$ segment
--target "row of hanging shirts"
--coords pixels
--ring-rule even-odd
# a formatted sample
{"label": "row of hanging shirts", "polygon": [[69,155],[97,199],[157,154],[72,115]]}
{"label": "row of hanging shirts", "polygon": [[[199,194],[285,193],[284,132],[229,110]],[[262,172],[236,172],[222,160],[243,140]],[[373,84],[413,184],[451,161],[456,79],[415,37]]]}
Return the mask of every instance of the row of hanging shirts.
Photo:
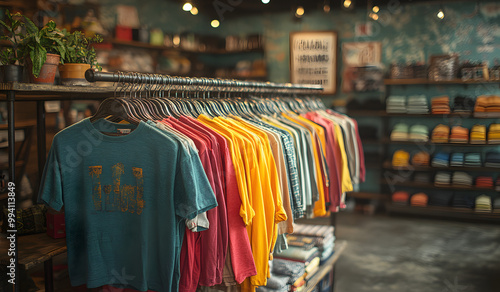
{"label": "row of hanging shirts", "polygon": [[[187,158],[175,168],[174,186],[164,186],[173,188],[174,192],[165,195],[174,197],[173,212],[183,220],[184,227],[158,225],[172,231],[177,240],[172,249],[173,267],[158,267],[158,275],[139,272],[140,277],[124,286],[138,290],[173,291],[195,291],[198,286],[240,286],[243,291],[254,291],[256,287],[266,285],[272,253],[286,248],[286,234],[293,233],[293,220],[305,217],[325,216],[344,207],[345,193],[352,190],[354,185],[364,180],[364,159],[356,122],[345,115],[327,109],[318,98],[275,97],[265,98],[249,97],[243,98],[202,98],[198,92],[194,98],[156,96],[145,98],[110,98],[103,101],[95,115],[83,123],[118,139],[127,137],[142,127],[154,129],[153,133],[167,136]],[[104,172],[98,168],[89,168],[93,181],[92,189],[93,205],[106,210],[108,201],[113,202],[111,197],[102,198],[103,193],[116,193],[113,208],[123,209],[123,201],[129,201],[128,206],[145,212],[151,205],[149,198],[162,195],[151,194],[152,184],[137,178],[139,169],[146,173],[144,168],[135,167],[134,174],[137,184],[129,189],[129,197],[116,187],[116,171],[114,164],[112,174],[113,183],[108,190],[101,183],[95,184],[96,176],[104,176]],[[56,200],[50,184],[59,173],[47,176],[41,192],[42,199],[53,205]],[[87,273],[87,280],[78,275],[82,268],[75,268],[75,283],[93,286],[116,284],[92,280],[92,273]],[[143,270],[156,268],[154,264],[141,257],[132,262]],[[132,147],[116,150],[127,156],[136,152],[142,157],[146,151]],[[70,202],[78,195],[61,192],[60,197],[68,196]],[[91,271],[100,262],[87,259]],[[155,164],[161,163],[162,159],[155,155],[142,160],[158,160]],[[103,230],[91,224],[86,227],[92,235],[93,229]],[[72,126],[62,132],[78,131],[78,127]],[[151,171],[161,175],[161,166],[155,167]],[[143,235],[141,241],[156,240]],[[101,201],[95,201],[96,193],[101,195]],[[99,159],[94,157],[85,157],[84,161]],[[116,250],[123,248],[123,242],[117,245]],[[131,223],[124,219],[124,228]],[[129,199],[135,189],[135,199]],[[73,253],[82,252],[77,246]],[[59,151],[53,146],[50,153]],[[159,216],[158,211],[147,212]],[[187,198],[176,198],[183,193]],[[82,197],[88,196],[83,188]],[[177,181],[180,171],[181,179]]]}

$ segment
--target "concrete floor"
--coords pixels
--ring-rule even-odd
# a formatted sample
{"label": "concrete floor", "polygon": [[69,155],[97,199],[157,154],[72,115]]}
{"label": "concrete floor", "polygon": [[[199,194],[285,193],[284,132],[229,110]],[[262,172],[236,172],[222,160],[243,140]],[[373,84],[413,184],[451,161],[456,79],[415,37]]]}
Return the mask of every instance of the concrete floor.
{"label": "concrete floor", "polygon": [[367,291],[402,292],[496,292],[500,291],[500,226],[489,224],[465,223],[449,221],[402,217],[391,217],[380,215],[370,216],[351,213],[339,213],[337,217],[337,238],[347,240],[348,244],[336,267],[336,292],[363,292]]}

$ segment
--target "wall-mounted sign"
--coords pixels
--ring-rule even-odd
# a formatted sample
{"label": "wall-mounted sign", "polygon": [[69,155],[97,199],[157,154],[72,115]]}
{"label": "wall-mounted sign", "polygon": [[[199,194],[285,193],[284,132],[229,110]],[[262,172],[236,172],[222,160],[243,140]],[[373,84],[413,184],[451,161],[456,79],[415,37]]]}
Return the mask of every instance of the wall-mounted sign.
{"label": "wall-mounted sign", "polygon": [[308,32],[292,32],[290,35],[290,68],[291,82],[298,84],[308,84],[319,85],[324,88],[323,94],[336,94],[337,84],[336,85],[337,75],[337,33],[332,31],[312,31]]}

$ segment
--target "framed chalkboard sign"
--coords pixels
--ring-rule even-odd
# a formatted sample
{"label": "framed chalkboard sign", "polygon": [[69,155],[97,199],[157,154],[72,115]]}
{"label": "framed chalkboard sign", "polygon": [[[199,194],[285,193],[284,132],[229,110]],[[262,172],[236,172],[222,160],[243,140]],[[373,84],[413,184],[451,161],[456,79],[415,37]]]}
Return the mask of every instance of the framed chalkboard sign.
{"label": "framed chalkboard sign", "polygon": [[304,31],[300,32],[294,32],[290,33],[290,73],[291,83],[321,85],[324,89],[323,94],[335,94],[337,90],[337,33],[333,31]]}

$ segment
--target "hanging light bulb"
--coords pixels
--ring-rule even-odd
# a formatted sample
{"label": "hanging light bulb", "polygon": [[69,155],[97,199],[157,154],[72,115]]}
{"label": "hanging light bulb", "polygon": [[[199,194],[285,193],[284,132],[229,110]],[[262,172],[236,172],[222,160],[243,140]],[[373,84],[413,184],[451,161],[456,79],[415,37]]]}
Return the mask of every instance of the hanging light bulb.
{"label": "hanging light bulb", "polygon": [[191,10],[190,11],[192,15],[197,15],[199,11],[198,10],[197,8],[193,6]]}
{"label": "hanging light bulb", "polygon": [[263,4],[268,4],[270,1],[271,0],[261,0]]}
{"label": "hanging light bulb", "polygon": [[445,15],[443,10],[441,9],[440,9],[437,14],[437,17],[440,19],[444,19]]}
{"label": "hanging light bulb", "polygon": [[352,6],[352,1],[350,0],[345,0],[343,4],[344,7],[346,8],[350,8],[351,4]]}
{"label": "hanging light bulb", "polygon": [[187,2],[183,5],[182,9],[187,12],[191,10],[193,7],[191,3]]}
{"label": "hanging light bulb", "polygon": [[372,9],[372,10],[374,13],[378,13],[380,10],[381,9],[377,6],[374,6]]}
{"label": "hanging light bulb", "polygon": [[211,21],[211,25],[214,29],[215,28],[219,27],[220,23],[218,20],[215,19]]}
{"label": "hanging light bulb", "polygon": [[305,12],[304,8],[302,6],[298,6],[300,7],[297,7],[295,14],[296,17],[299,18],[303,16]]}
{"label": "hanging light bulb", "polygon": [[331,9],[330,5],[326,4],[325,4],[323,8],[323,9],[325,13],[329,13]]}
{"label": "hanging light bulb", "polygon": [[371,13],[370,12],[369,17],[376,21],[377,19],[378,21],[379,17],[376,13]]}

